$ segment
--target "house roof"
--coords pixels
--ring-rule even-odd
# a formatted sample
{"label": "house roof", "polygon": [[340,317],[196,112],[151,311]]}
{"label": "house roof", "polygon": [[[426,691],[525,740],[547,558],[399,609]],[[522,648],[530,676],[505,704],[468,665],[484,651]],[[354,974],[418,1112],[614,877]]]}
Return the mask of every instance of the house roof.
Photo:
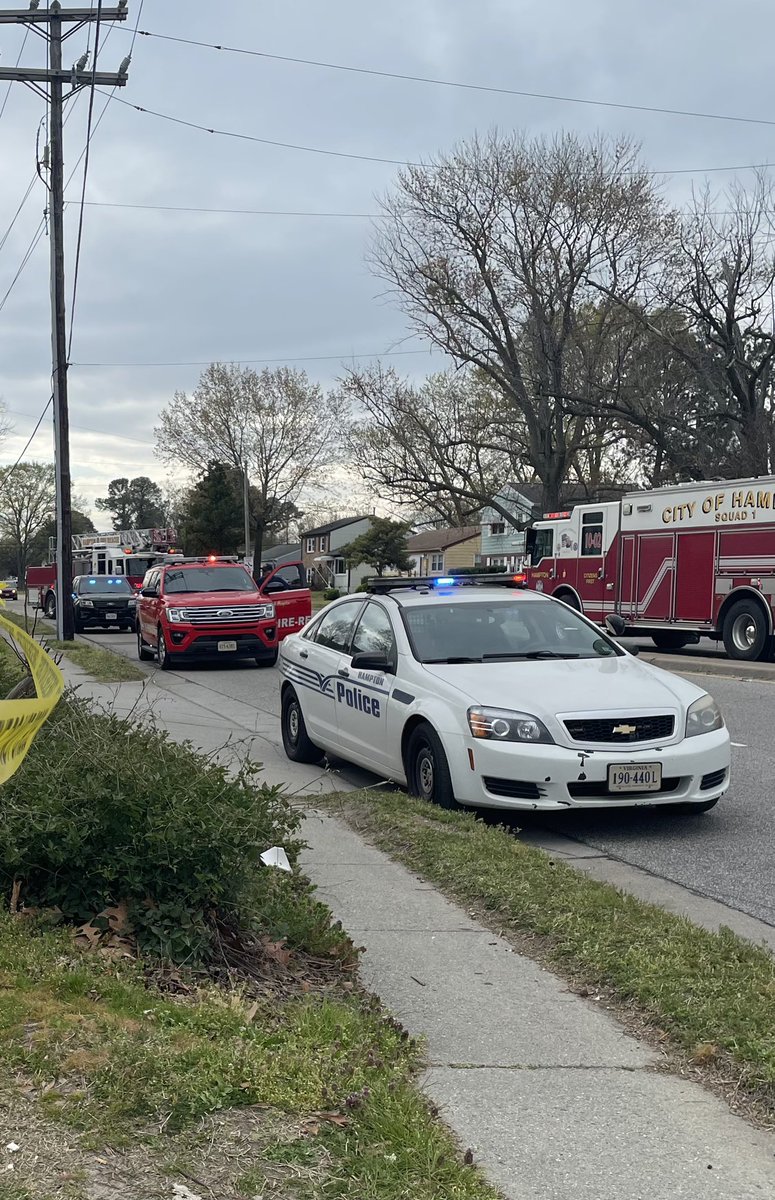
{"label": "house roof", "polygon": [[263,561],[276,561],[285,558],[301,558],[301,544],[297,542],[292,544],[280,544],[262,549],[262,557]]}
{"label": "house roof", "polygon": [[481,536],[481,526],[469,526],[465,527],[429,530],[413,536],[407,539],[407,550],[409,554],[444,550],[451,546]]}
{"label": "house roof", "polygon": [[324,524],[315,528],[303,531],[302,538],[314,536],[319,536],[362,521],[371,519],[371,514],[348,517]]}

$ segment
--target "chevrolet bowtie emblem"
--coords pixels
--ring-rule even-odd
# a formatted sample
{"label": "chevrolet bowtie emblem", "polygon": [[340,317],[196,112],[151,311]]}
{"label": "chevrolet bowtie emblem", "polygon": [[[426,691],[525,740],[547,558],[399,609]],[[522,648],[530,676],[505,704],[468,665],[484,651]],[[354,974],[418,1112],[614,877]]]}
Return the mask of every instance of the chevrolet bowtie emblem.
{"label": "chevrolet bowtie emblem", "polygon": [[614,726],[612,731],[614,734],[629,735],[635,733],[637,729],[636,725],[621,724],[620,725]]}

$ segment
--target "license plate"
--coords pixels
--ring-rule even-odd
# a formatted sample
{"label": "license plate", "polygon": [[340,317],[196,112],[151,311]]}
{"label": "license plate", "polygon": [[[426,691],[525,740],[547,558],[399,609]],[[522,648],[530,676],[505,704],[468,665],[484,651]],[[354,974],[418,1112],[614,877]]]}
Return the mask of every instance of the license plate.
{"label": "license plate", "polygon": [[626,792],[644,792],[659,791],[662,784],[662,765],[658,763],[610,765],[608,769],[608,786],[609,792],[621,793]]}
{"label": "license plate", "polygon": [[116,613],[109,612],[104,614],[106,620],[110,621],[118,619],[118,614]]}
{"label": "license plate", "polygon": [[237,648],[237,642],[233,640],[229,640],[225,641],[218,641],[217,648],[219,652],[234,652]]}

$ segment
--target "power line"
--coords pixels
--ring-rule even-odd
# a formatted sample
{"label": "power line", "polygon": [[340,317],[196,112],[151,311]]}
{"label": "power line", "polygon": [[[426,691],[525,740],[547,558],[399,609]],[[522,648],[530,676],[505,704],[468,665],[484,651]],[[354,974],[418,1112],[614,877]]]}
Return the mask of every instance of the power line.
{"label": "power line", "polygon": [[[278,209],[260,209],[172,205],[159,205],[144,203],[94,201],[86,200],[86,206],[121,209],[181,213],[227,215],[251,215],[310,218],[340,218],[381,220],[386,218],[385,213],[296,210]],[[707,216],[726,216],[739,215],[753,215],[754,210],[748,209],[742,210],[729,209],[725,210],[707,210]],[[762,215],[775,215],[775,209],[762,209]]]}
{"label": "power line", "polygon": [[[117,96],[116,101],[141,113],[154,116],[159,119],[214,135],[276,147],[321,155],[401,166],[423,167],[428,165],[420,162],[346,152],[262,138],[249,134],[210,127],[165,113],[138,105]],[[775,163],[762,162],[758,163],[729,166],[717,166],[694,168],[676,168],[660,170],[648,169],[628,171],[623,174],[645,174],[654,176],[667,175],[698,175],[719,172],[734,172],[755,169],[764,169],[774,166]]]}
{"label": "power line", "polygon": [[53,393],[46,404],[28,440],[20,454],[6,475],[4,472],[5,481],[17,469],[38,431],[48,410],[53,402]]}
{"label": "power line", "polygon": [[775,119],[733,115],[577,97],[551,93],[543,93],[486,85],[476,84],[398,72],[375,69],[269,53],[250,49],[206,42],[140,30],[141,36],[258,58],[337,71],[464,90],[590,106],[594,106],[690,118],[775,126]]}
{"label": "power line", "polygon": [[[92,433],[106,438],[122,440],[153,448],[156,444],[146,439],[139,439],[132,436],[86,426],[77,423],[71,424],[70,428],[81,432]],[[28,415],[24,411],[11,408],[6,408],[6,412],[25,417]],[[40,423],[39,421],[36,427],[36,432]],[[43,417],[46,410],[44,410]]]}
{"label": "power line", "polygon": [[382,214],[370,213],[323,211],[276,210],[165,205],[158,205],[138,203],[88,201],[84,201],[87,206],[158,211],[181,212],[211,214],[228,214],[326,218],[348,218],[381,219]]}
{"label": "power line", "polygon": [[334,157],[402,166],[422,166],[420,163],[383,157],[353,153],[278,141],[238,132],[209,127],[135,104],[120,97],[114,97],[118,102],[139,112],[173,123],[214,135],[275,147]]}
{"label": "power line", "polygon": [[198,366],[210,366],[214,361],[226,365],[245,365],[327,361],[339,361],[353,359],[367,359],[428,354],[430,350],[410,350],[352,354],[347,352],[340,354],[326,355],[253,359],[225,359],[213,358],[206,360],[144,362],[73,362],[68,365],[74,368],[148,368]]}
{"label": "power line", "polygon": [[[19,66],[30,32],[29,24],[26,28],[25,33],[19,53],[16,60],[15,67]],[[12,87],[13,81],[9,81],[7,89],[4,98],[0,107],[0,118],[1,120],[6,108]]]}

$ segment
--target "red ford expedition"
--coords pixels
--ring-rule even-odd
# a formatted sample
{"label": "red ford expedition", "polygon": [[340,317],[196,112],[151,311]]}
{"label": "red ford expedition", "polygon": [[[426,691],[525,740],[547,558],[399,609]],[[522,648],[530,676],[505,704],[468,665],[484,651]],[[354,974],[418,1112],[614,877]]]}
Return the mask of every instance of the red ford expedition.
{"label": "red ford expedition", "polygon": [[149,661],[155,654],[163,671],[192,659],[215,658],[252,658],[258,665],[272,666],[277,660],[279,639],[303,627],[311,614],[311,598],[302,563],[286,564],[271,571],[257,584],[245,566],[234,560],[211,558],[172,561],[154,566],[146,573],[138,602],[136,623],[138,658]]}

